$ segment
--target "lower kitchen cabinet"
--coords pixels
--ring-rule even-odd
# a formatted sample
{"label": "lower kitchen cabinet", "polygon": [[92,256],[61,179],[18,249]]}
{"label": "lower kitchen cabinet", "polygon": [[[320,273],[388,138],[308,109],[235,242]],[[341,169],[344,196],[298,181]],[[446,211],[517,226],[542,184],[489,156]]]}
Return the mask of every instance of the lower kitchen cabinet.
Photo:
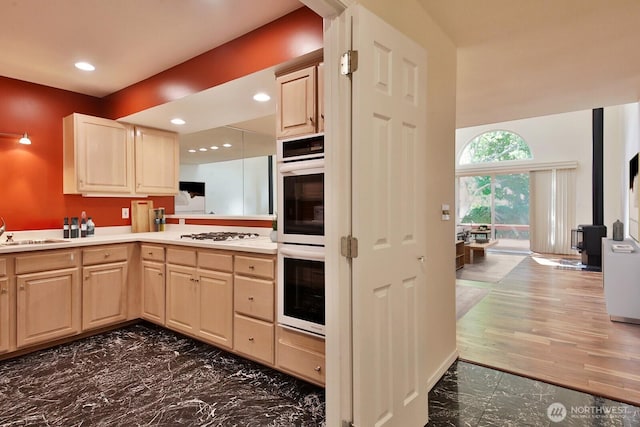
{"label": "lower kitchen cabinet", "polygon": [[142,272],[141,276],[142,284],[142,298],[141,317],[144,319],[160,325],[165,325],[165,277],[164,273],[165,269],[164,263],[143,260],[142,263]]}
{"label": "lower kitchen cabinet", "polygon": [[[9,278],[5,276],[6,277],[0,277],[0,353],[8,352],[9,348],[10,319],[9,308]],[[4,263],[4,260],[0,260],[0,263]]]}
{"label": "lower kitchen cabinet", "polygon": [[324,339],[290,329],[278,325],[277,330],[276,365],[279,369],[316,384],[323,386],[325,385],[325,341]]}
{"label": "lower kitchen cabinet", "polygon": [[18,275],[16,279],[17,286],[16,335],[17,349],[80,333],[81,323],[81,289],[79,279],[79,268],[66,269]]}
{"label": "lower kitchen cabinet", "polygon": [[206,342],[232,349],[233,340],[233,256],[224,252],[178,248],[167,248],[166,281],[166,326],[176,330],[199,338]]}
{"label": "lower kitchen cabinet", "polygon": [[192,335],[197,335],[197,313],[196,311],[199,306],[197,298],[196,277],[196,272],[195,268],[191,267],[172,265],[168,264],[166,268],[166,326],[180,332]]}
{"label": "lower kitchen cabinet", "polygon": [[272,323],[236,314],[234,320],[234,349],[239,353],[261,362],[271,365],[274,363],[274,327]]}
{"label": "lower kitchen cabinet", "polygon": [[82,329],[87,330],[122,322],[127,319],[127,278],[128,264],[125,260],[120,262],[83,267],[82,306]]}

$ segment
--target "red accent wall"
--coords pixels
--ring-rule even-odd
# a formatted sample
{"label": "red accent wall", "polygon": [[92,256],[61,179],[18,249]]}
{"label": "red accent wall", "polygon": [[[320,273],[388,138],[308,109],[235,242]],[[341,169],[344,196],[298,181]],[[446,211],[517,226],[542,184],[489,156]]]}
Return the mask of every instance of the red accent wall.
{"label": "red accent wall", "polygon": [[[93,218],[97,226],[130,225],[130,219],[121,220],[121,208],[130,206],[131,198],[93,198],[62,194],[62,118],[74,112],[112,118],[118,118],[172,100],[168,90],[178,87],[185,89],[182,96],[209,88],[244,75],[278,64],[316,50],[322,47],[322,19],[304,6],[282,18],[264,26],[248,34],[102,99],[0,76],[0,132],[21,133],[27,130],[33,142],[29,147],[17,143],[17,138],[0,137],[0,216],[5,218],[8,231],[61,228],[63,216],[79,216],[83,209]],[[173,212],[173,197],[151,197],[156,207],[164,206],[169,214]]]}
{"label": "red accent wall", "polygon": [[323,22],[321,17],[306,7],[302,7],[287,15],[236,39],[193,58],[185,62],[106,97],[107,109],[107,117],[115,119],[195,93],[287,61],[317,50],[323,48]]}

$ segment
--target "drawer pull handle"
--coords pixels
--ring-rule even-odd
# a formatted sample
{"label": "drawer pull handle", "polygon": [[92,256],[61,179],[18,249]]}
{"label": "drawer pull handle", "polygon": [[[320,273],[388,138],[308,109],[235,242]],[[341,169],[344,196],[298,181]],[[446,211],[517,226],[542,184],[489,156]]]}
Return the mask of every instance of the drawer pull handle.
{"label": "drawer pull handle", "polygon": [[254,339],[253,337],[249,337],[248,339],[251,343],[252,341],[253,343]]}
{"label": "drawer pull handle", "polygon": [[254,297],[253,296],[249,296],[248,299],[250,301],[254,301]]}
{"label": "drawer pull handle", "polygon": [[321,365],[320,367],[319,365],[315,367],[314,370],[314,371],[319,372],[321,371]]}

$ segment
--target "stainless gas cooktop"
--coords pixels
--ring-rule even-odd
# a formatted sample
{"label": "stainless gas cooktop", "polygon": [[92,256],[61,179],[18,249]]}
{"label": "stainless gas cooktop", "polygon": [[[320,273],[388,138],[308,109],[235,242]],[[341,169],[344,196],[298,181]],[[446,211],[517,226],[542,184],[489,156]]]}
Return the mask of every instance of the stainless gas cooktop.
{"label": "stainless gas cooktop", "polygon": [[207,232],[205,233],[201,233],[185,234],[180,236],[180,238],[187,238],[197,240],[226,241],[230,241],[248,239],[254,239],[259,237],[259,235],[255,233],[226,232]]}

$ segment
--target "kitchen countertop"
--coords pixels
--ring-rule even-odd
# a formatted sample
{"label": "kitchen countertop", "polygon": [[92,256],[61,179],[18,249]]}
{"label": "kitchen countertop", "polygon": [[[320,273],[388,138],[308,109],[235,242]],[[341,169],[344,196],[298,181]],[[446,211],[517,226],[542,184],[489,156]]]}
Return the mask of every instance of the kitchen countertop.
{"label": "kitchen countertop", "polygon": [[[215,241],[197,240],[179,237],[183,234],[189,234],[194,232],[193,227],[183,228],[175,226],[164,232],[150,232],[142,233],[120,232],[122,230],[112,230],[101,233],[99,229],[93,237],[66,239],[60,239],[60,230],[51,231],[44,230],[38,233],[32,231],[26,232],[16,232],[13,239],[16,241],[23,240],[55,239],[60,240],[52,243],[43,243],[8,245],[3,245],[5,236],[0,237],[0,255],[54,249],[74,248],[98,245],[135,242],[177,245],[202,248],[249,252],[253,253],[272,254],[277,254],[277,243],[272,242],[268,236],[261,235],[257,238],[253,239],[225,241]],[[238,231],[227,227],[223,230],[218,227],[211,227],[207,228],[200,228],[196,231]],[[113,227],[119,229],[128,227]]]}

